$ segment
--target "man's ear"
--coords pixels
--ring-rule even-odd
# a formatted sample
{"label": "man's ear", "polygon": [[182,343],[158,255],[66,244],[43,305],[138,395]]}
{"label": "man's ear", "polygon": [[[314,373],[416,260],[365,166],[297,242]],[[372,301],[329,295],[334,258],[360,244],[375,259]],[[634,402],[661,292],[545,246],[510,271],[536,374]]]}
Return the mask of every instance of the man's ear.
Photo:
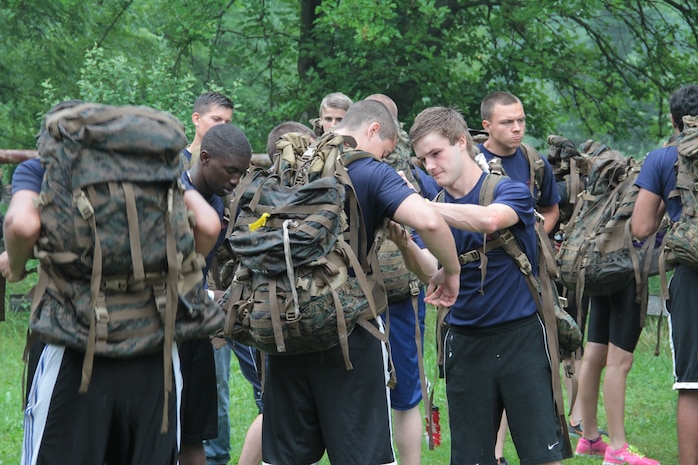
{"label": "man's ear", "polygon": [[199,161],[203,164],[207,164],[208,162],[211,158],[207,151],[205,150],[201,150],[199,156]]}
{"label": "man's ear", "polygon": [[466,136],[463,133],[456,142],[456,144],[455,144],[462,153],[469,153],[468,141]]}
{"label": "man's ear", "polygon": [[192,122],[194,125],[194,126],[198,126],[199,122],[200,116],[198,112],[194,112],[191,116]]}
{"label": "man's ear", "polygon": [[366,135],[370,138],[374,135],[378,135],[380,133],[380,129],[381,129],[380,123],[376,122],[371,122],[367,127],[366,131]]}
{"label": "man's ear", "polygon": [[489,132],[489,127],[491,123],[487,120],[482,120],[482,126],[484,130]]}

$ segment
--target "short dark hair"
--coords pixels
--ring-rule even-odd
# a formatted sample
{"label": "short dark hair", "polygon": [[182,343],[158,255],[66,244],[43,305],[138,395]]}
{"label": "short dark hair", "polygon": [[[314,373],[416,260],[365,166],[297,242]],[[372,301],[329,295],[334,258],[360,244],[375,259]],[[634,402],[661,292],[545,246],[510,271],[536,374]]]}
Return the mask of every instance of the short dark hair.
{"label": "short dark hair", "polygon": [[195,113],[204,114],[216,106],[221,106],[233,110],[234,106],[229,97],[217,92],[206,92],[198,96],[194,104],[193,111]]}
{"label": "short dark hair", "polygon": [[684,130],[683,116],[698,116],[698,85],[685,85],[676,90],[672,95],[670,99],[670,112],[677,128],[680,132]]}
{"label": "short dark hair", "polygon": [[515,95],[509,92],[503,91],[495,91],[486,96],[482,101],[480,108],[482,120],[490,120],[492,116],[492,112],[495,105],[509,105],[519,103],[522,101]]}
{"label": "short dark hair", "polygon": [[384,104],[374,100],[362,100],[351,105],[336,129],[345,128],[350,131],[358,129],[362,126],[376,122],[380,125],[379,136],[382,139],[387,139],[396,140],[398,135],[397,125],[389,110]]}
{"label": "short dark hair", "polygon": [[234,125],[230,124],[218,124],[208,129],[202,138],[201,147],[201,152],[205,151],[212,158],[233,157],[244,157],[251,160],[252,153],[252,149],[248,140],[242,131]]}
{"label": "short dark hair", "polygon": [[267,154],[271,157],[276,151],[276,145],[280,138],[285,134],[293,132],[304,134],[308,134],[314,137],[314,134],[312,130],[306,126],[298,122],[292,121],[286,121],[274,127],[270,132],[268,136],[266,146]]}

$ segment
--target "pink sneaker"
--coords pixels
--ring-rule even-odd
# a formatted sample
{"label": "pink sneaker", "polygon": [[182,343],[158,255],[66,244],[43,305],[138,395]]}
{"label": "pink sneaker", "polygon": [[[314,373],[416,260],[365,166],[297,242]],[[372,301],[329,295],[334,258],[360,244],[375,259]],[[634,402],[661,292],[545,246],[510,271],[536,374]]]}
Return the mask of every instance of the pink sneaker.
{"label": "pink sneaker", "polygon": [[612,450],[609,446],[605,451],[603,465],[661,465],[658,461],[645,457],[641,454],[633,447],[626,444],[619,450]]}
{"label": "pink sneaker", "polygon": [[577,444],[575,454],[579,456],[604,456],[607,449],[608,444],[602,440],[600,435],[598,439],[593,442],[583,437],[580,438]]}

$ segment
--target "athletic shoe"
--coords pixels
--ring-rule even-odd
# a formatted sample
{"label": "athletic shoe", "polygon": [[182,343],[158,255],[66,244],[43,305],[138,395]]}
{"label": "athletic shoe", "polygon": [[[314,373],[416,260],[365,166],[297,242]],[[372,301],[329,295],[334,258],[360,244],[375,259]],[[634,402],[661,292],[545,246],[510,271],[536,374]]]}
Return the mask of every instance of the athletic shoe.
{"label": "athletic shoe", "polygon": [[[574,436],[581,437],[583,432],[582,422],[581,421],[576,425],[571,424],[573,423],[568,423],[568,430],[569,434]],[[608,437],[608,433],[604,430],[598,427],[598,431],[601,436],[603,436]]]}
{"label": "athletic shoe", "polygon": [[600,436],[593,443],[584,437],[580,437],[576,448],[575,455],[582,456],[604,456],[608,446],[608,445]]}
{"label": "athletic shoe", "polygon": [[497,460],[497,465],[509,465],[509,464],[505,458],[503,457],[499,457]]}
{"label": "athletic shoe", "polygon": [[633,447],[626,444],[619,450],[612,450],[609,446],[605,451],[603,465],[661,465],[658,461],[645,457],[641,454]]}

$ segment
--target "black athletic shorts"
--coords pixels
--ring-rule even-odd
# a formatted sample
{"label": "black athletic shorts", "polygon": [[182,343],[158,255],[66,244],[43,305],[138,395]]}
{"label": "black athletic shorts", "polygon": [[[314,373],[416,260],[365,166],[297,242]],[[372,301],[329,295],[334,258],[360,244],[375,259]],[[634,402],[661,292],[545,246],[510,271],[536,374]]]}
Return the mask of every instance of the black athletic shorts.
{"label": "black athletic shorts", "polygon": [[28,465],[62,465],[68,463],[72,465],[174,465],[177,460],[177,387],[179,383],[179,361],[173,348],[173,390],[168,399],[168,426],[166,434],[161,432],[164,400],[163,352],[130,358],[95,357],[89,386],[86,393],[79,393],[84,353],[49,344],[45,346],[36,364],[24,419],[23,464]]}
{"label": "black athletic shorts", "polygon": [[674,358],[675,389],[698,390],[698,325],[698,271],[686,266],[678,266],[671,281],[670,290],[670,298],[667,302],[667,306],[670,313],[671,345]]}
{"label": "black athletic shorts", "polygon": [[640,304],[636,302],[635,284],[634,279],[627,287],[607,296],[597,296],[591,297],[591,303],[589,320],[587,341],[606,345],[610,343],[628,352],[633,352],[639,339],[642,329],[640,325]]}
{"label": "black athletic shorts", "polygon": [[349,355],[354,368],[348,371],[339,346],[322,352],[297,355],[269,355],[267,376],[264,394],[263,449],[263,462],[275,465],[307,465],[319,461],[326,449],[330,462],[334,465],[374,465],[395,463],[392,446],[387,367],[387,353],[385,345],[358,325],[348,337]]}
{"label": "black athletic shorts", "polygon": [[445,339],[445,376],[451,438],[451,465],[471,464],[492,465],[496,463],[494,448],[503,410],[506,409],[509,428],[522,465],[529,465],[557,461],[563,458],[565,444],[557,418],[552,387],[552,374],[544,328],[538,314],[523,319],[486,328],[473,329],[450,326]]}
{"label": "black athletic shorts", "polygon": [[209,338],[183,341],[178,344],[182,369],[183,385],[181,409],[182,425],[182,442],[186,444],[195,444],[207,439],[212,439],[218,437],[217,424],[218,420],[217,407],[217,390],[215,365],[213,347]]}

